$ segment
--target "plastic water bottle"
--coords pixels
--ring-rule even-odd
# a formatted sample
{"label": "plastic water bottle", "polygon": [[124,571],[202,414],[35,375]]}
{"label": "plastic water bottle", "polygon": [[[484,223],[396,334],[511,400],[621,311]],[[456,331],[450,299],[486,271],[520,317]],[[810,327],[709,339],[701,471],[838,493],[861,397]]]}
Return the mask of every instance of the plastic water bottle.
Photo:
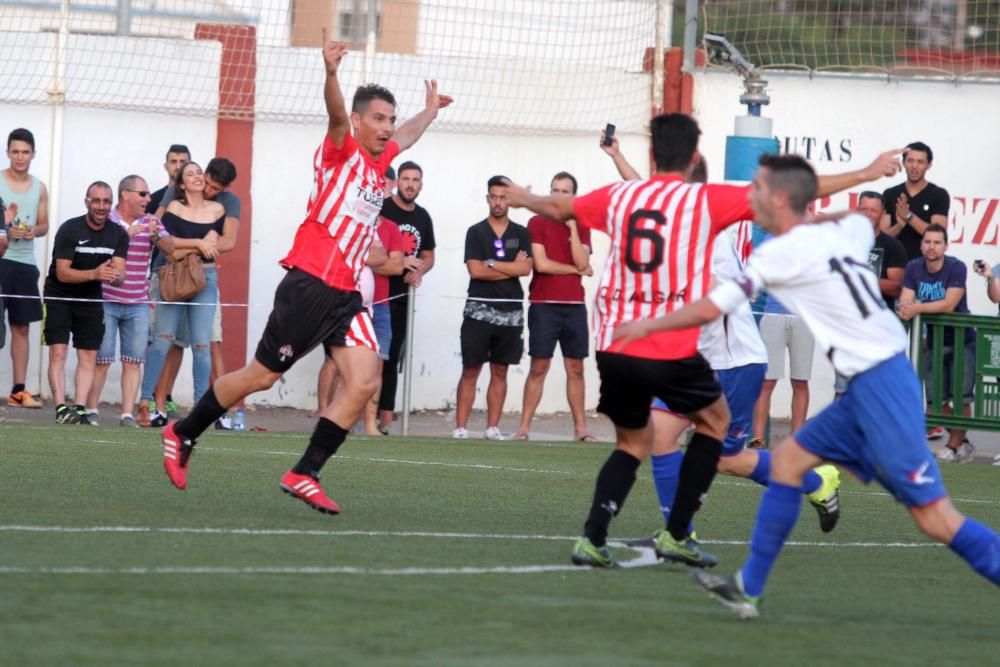
{"label": "plastic water bottle", "polygon": [[237,409],[234,414],[233,420],[233,424],[232,428],[236,431],[246,431],[246,418],[244,409]]}

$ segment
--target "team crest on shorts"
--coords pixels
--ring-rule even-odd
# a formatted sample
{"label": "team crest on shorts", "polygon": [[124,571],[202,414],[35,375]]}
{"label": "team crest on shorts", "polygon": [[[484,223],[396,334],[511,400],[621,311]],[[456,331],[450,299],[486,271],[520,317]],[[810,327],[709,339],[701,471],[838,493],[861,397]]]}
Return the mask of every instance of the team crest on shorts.
{"label": "team crest on shorts", "polygon": [[291,345],[285,344],[279,349],[280,361],[284,362],[288,359],[294,356],[294,351]]}

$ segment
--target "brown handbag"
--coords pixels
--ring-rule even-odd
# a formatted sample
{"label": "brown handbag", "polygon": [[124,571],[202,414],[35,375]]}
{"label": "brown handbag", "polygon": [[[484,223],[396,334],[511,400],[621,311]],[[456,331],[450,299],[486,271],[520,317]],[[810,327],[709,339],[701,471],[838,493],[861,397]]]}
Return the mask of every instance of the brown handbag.
{"label": "brown handbag", "polygon": [[206,281],[202,261],[198,253],[191,253],[176,261],[169,261],[158,269],[159,286],[160,296],[164,301],[173,302],[179,302],[186,301],[206,287]]}

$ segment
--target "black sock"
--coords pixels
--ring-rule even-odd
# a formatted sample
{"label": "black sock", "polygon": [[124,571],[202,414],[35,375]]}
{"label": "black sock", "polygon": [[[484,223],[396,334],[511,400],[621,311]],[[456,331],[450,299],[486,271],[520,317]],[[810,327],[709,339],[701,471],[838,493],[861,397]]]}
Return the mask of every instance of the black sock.
{"label": "black sock", "polygon": [[641,462],[631,455],[617,448],[609,457],[598,474],[593,501],[583,533],[596,547],[605,546],[610,520],[619,513],[635,481],[637,469]]}
{"label": "black sock", "polygon": [[327,418],[323,417],[318,420],[306,451],[300,460],[292,469],[297,474],[309,475],[314,478],[318,478],[319,471],[332,455],[336,452],[347,437],[348,431]]}
{"label": "black sock", "polygon": [[174,431],[180,437],[192,440],[196,439],[222,415],[226,412],[227,408],[220,405],[214,392],[214,388],[210,387],[188,416],[174,424]]}
{"label": "black sock", "polygon": [[15,384],[12,389],[11,392],[12,395],[22,391],[25,391],[27,385],[23,384]]}
{"label": "black sock", "polygon": [[705,434],[696,432],[689,443],[681,466],[678,486],[666,529],[676,541],[680,541],[686,538],[691,521],[701,505],[703,497],[707,493],[716,474],[718,462],[721,454],[722,442]]}

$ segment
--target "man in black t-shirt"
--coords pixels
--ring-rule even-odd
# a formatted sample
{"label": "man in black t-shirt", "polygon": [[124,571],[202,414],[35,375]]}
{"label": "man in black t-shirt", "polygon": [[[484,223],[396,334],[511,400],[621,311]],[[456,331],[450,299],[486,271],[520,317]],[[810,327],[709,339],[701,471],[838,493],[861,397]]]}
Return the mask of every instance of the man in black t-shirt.
{"label": "man in black t-shirt", "polygon": [[422,189],[422,169],[416,162],[408,161],[400,165],[397,173],[396,194],[385,200],[381,214],[398,225],[403,237],[404,247],[404,274],[389,276],[391,329],[392,333],[388,359],[383,366],[382,377],[382,387],[379,399],[379,430],[386,434],[393,420],[398,376],[400,371],[402,352],[407,334],[408,287],[419,287],[423,276],[433,268],[436,246],[432,219],[426,210],[414,202]]}
{"label": "man in black t-shirt", "polygon": [[857,211],[869,218],[873,225],[876,237],[874,245],[870,252],[869,262],[878,276],[881,294],[888,307],[893,310],[902,289],[904,271],[908,260],[905,249],[900,242],[881,229],[881,222],[884,212],[881,195],[873,191],[865,191],[860,194]]}
{"label": "man in black t-shirt", "polygon": [[104,324],[101,282],[121,285],[125,277],[129,238],[126,232],[116,224],[108,224],[108,218],[113,202],[111,186],[99,180],[88,187],[85,202],[87,214],[68,220],[60,226],[54,240],[52,261],[44,287],[45,316],[43,326],[44,339],[49,348],[49,367],[48,376],[56,408],[56,423],[89,423],[82,404],[66,405],[66,379],[65,366],[71,333],[78,360],[75,381],[75,397],[78,402],[85,401],[91,389],[96,369],[96,357],[104,335]]}
{"label": "man in black t-shirt", "polygon": [[151,214],[155,214],[160,206],[165,193],[174,179],[178,170],[186,163],[191,160],[191,155],[187,146],[182,144],[174,144],[169,147],[165,160],[164,168],[168,176],[168,185],[152,193],[146,208],[146,213]]}
{"label": "man in black t-shirt", "polygon": [[921,238],[929,223],[935,223],[947,228],[950,197],[946,190],[926,180],[926,173],[932,165],[933,153],[929,146],[921,142],[915,142],[908,145],[903,151],[903,162],[907,177],[906,181],[885,191],[882,196],[885,212],[882,219],[882,228],[886,233],[900,241],[906,251],[908,260],[921,257]]}
{"label": "man in black t-shirt", "polygon": [[484,363],[490,362],[491,377],[487,395],[487,428],[483,436],[492,440],[503,440],[498,426],[507,390],[507,370],[509,365],[519,363],[523,352],[524,315],[522,302],[524,295],[519,279],[532,271],[531,237],[526,228],[509,220],[508,211],[506,178],[495,175],[488,183],[489,217],[468,229],[465,247],[465,260],[470,279],[461,332],[461,344],[463,371],[457,388],[455,438],[463,439],[468,437],[467,425],[475,395],[477,381]]}

